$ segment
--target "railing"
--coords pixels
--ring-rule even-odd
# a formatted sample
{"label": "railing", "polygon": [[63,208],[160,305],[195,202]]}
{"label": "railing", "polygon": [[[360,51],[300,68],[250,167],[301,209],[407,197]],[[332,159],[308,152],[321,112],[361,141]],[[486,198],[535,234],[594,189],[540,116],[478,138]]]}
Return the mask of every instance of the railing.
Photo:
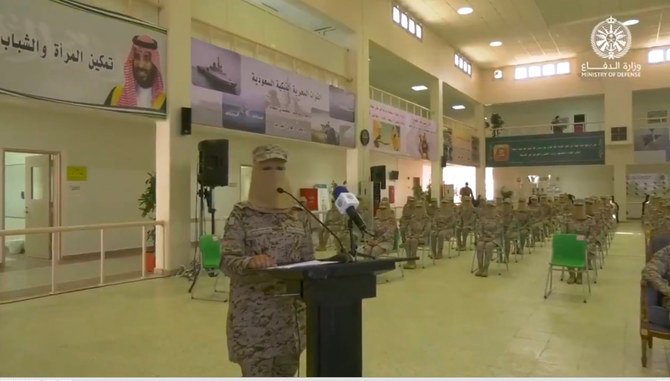
{"label": "railing", "polygon": [[554,127],[560,127],[563,133],[567,134],[599,131],[603,130],[604,122],[587,122],[583,123],[561,122],[556,124],[548,123],[542,124],[515,126],[509,126],[503,125],[500,129],[486,128],[486,137],[491,137],[495,136],[499,137],[508,136],[537,135],[551,134],[554,133]]}
{"label": "railing", "polygon": [[478,135],[477,128],[464,122],[451,118],[447,116],[443,116],[443,128],[450,128],[454,130],[464,130],[473,135]]}
{"label": "railing", "polygon": [[[141,279],[146,278],[146,269],[145,265],[146,251],[146,242],[147,226],[164,227],[164,221],[141,221],[139,222],[111,223],[105,224],[80,225],[22,229],[8,230],[0,230],[0,237],[5,237],[19,235],[44,234],[49,233],[51,244],[51,295],[60,293],[56,289],[56,279],[59,255],[58,256],[57,243],[60,242],[61,233],[66,232],[99,230],[100,234],[100,282],[98,286],[105,285],[105,253],[104,236],[105,230],[135,227],[141,227],[142,236],[141,237],[142,247]],[[161,250],[162,254],[166,251]],[[83,289],[90,288],[85,286]]]}
{"label": "railing", "polygon": [[430,109],[415,103],[409,101],[392,94],[380,89],[370,86],[370,99],[384,104],[413,114],[427,119],[431,119],[432,113]]}

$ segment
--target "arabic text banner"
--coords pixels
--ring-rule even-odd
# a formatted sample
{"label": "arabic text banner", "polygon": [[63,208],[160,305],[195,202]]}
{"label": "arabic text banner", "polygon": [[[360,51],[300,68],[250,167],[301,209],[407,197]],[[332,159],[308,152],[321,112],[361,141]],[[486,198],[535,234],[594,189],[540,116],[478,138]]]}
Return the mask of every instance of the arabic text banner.
{"label": "arabic text banner", "polygon": [[670,161],[670,135],[668,125],[664,123],[656,125],[649,125],[644,128],[638,128],[634,129],[634,144],[635,162],[641,164],[665,163]]}
{"label": "arabic text banner", "polygon": [[372,131],[371,138],[373,143],[371,149],[378,151],[396,154],[434,161],[438,160],[439,154],[437,146],[437,126],[435,122],[381,103],[377,101],[370,100],[370,112]]}
{"label": "arabic text banner", "polygon": [[574,165],[605,164],[605,154],[604,131],[577,134],[543,135],[515,136],[490,138],[486,138],[486,167],[527,166]]}
{"label": "arabic text banner", "polygon": [[354,94],[276,67],[196,39],[192,39],[192,119],[194,123],[276,136],[355,148],[355,98]]}
{"label": "arabic text banner", "polygon": [[165,114],[166,101],[165,74],[166,31],[154,26],[73,1],[65,0],[2,0],[0,4],[0,65],[2,72],[0,79],[0,92],[15,95],[108,109],[161,116]]}

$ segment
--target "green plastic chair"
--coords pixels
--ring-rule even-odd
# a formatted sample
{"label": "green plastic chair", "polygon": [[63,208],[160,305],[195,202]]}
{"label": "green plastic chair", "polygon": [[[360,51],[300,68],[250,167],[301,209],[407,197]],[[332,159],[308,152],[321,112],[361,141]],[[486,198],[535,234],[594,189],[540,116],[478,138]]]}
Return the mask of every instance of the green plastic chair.
{"label": "green plastic chair", "polygon": [[201,263],[194,277],[193,282],[189,290],[192,299],[204,299],[195,297],[193,291],[201,271],[204,269],[210,278],[216,278],[214,286],[214,292],[216,293],[225,292],[225,290],[218,290],[217,288],[220,272],[221,274],[220,267],[222,258],[221,253],[221,246],[217,237],[211,234],[201,236],[199,243]]}
{"label": "green plastic chair", "polygon": [[576,234],[555,234],[552,241],[552,254],[545,286],[544,298],[546,299],[551,294],[553,287],[553,271],[563,271],[567,269],[572,269],[578,271],[581,275],[586,274],[586,282],[582,281],[584,296],[584,303],[586,303],[588,297],[591,293],[590,278],[588,267],[587,250],[587,244],[585,240],[578,240]]}

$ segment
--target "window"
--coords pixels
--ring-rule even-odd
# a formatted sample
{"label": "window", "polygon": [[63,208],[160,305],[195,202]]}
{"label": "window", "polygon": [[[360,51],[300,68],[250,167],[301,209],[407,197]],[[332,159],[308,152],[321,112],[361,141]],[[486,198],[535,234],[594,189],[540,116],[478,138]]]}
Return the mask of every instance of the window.
{"label": "window", "polygon": [[454,63],[456,67],[457,67],[466,74],[470,76],[472,75],[472,66],[470,62],[465,58],[458,53],[455,53],[454,58]]}
{"label": "window", "polygon": [[523,79],[527,78],[528,74],[527,73],[527,68],[525,67],[517,67],[515,70],[515,79]]}
{"label": "window", "polygon": [[547,77],[555,75],[570,74],[570,63],[566,61],[565,61],[551,63],[529,65],[525,66],[517,66],[515,69],[515,79],[523,79],[530,78]]}
{"label": "window", "polygon": [[423,29],[419,22],[409,14],[405,12],[397,5],[393,5],[392,10],[392,18],[393,22],[400,26],[405,30],[420,40],[422,40],[423,34]]}
{"label": "window", "polygon": [[622,141],[626,141],[627,139],[627,127],[623,126],[625,127],[612,127],[610,131],[611,131],[611,141],[613,142]]}
{"label": "window", "polygon": [[657,63],[664,62],[666,59],[663,49],[654,49],[649,51],[648,56],[648,63]]}

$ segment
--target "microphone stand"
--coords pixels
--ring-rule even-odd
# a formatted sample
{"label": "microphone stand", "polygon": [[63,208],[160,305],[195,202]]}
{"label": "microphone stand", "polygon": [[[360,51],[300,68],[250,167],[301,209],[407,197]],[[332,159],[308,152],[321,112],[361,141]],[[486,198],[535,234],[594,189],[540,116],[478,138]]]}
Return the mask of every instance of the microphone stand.
{"label": "microphone stand", "polygon": [[[295,196],[281,188],[277,188],[276,191],[287,195],[297,202],[300,208],[305,211],[323,227],[329,234],[333,236],[338,243],[339,247],[339,253],[334,256],[325,259],[325,261],[334,261],[347,263],[352,262],[356,260],[356,254],[354,249],[351,253],[347,253],[342,242],[338,236],[320,220],[317,216],[304,206],[302,204]],[[355,244],[352,238],[351,242],[353,247],[355,247]],[[350,238],[353,234],[350,228]],[[352,220],[349,220],[350,225]]]}

